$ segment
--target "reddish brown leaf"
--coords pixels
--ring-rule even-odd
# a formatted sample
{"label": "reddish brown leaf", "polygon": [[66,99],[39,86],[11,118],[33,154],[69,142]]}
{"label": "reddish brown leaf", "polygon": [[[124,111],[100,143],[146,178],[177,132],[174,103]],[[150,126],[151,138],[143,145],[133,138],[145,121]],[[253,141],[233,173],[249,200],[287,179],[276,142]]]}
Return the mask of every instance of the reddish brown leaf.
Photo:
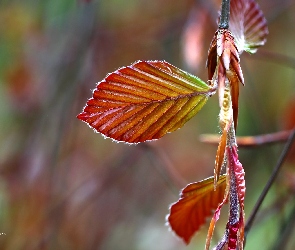
{"label": "reddish brown leaf", "polygon": [[97,86],[93,93],[93,97],[89,99],[82,113],[76,116],[81,120],[87,123],[98,132],[117,141],[122,141],[130,143],[136,143],[160,138],[167,133],[175,130],[181,127],[199,111],[207,101],[209,96],[213,94],[215,90],[198,78],[181,70],[170,64],[164,61],[139,61],[129,66],[121,68],[110,74],[102,81]]}
{"label": "reddish brown leaf", "polygon": [[257,48],[265,44],[268,33],[267,23],[265,18],[256,1],[252,0],[232,0],[231,3],[229,28],[235,38],[239,53],[246,51],[254,54],[257,50]]}
{"label": "reddish brown leaf", "polygon": [[190,184],[182,190],[180,195],[180,199],[170,207],[170,213],[167,219],[170,226],[173,231],[188,244],[191,238],[196,231],[205,223],[205,219],[212,214],[212,210],[216,209],[222,201],[224,197],[225,190],[226,184],[226,175],[222,175],[218,181],[216,191],[214,191],[214,185],[213,187],[214,178],[212,177],[202,180],[202,181]]}

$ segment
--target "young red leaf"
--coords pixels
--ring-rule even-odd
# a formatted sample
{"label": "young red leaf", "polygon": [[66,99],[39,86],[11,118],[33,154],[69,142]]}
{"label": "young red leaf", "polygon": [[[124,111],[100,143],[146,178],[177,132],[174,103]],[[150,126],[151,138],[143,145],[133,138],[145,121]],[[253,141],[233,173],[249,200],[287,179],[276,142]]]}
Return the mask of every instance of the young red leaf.
{"label": "young red leaf", "polygon": [[212,210],[216,209],[222,201],[224,197],[225,190],[226,184],[226,175],[222,175],[218,181],[216,191],[214,191],[214,185],[213,187],[214,178],[212,177],[203,180],[195,183],[190,184],[181,191],[180,198],[177,202],[171,205],[170,209],[170,213],[167,220],[172,230],[181,238],[188,244],[191,238],[196,231],[205,223],[205,219],[212,214]]}
{"label": "young red leaf", "polygon": [[99,83],[93,93],[93,97],[89,99],[82,113],[76,117],[85,122],[98,132],[117,141],[122,141],[130,143],[136,143],[160,138],[167,133],[175,130],[181,127],[199,111],[207,101],[209,96],[213,94],[215,90],[200,79],[164,61],[138,61],[129,66],[121,68],[114,72],[106,76],[104,80]]}
{"label": "young red leaf", "polygon": [[231,0],[229,28],[235,38],[239,53],[246,51],[250,53],[255,53],[257,50],[257,48],[265,44],[268,33],[267,23],[265,18],[256,1],[252,0]]}
{"label": "young red leaf", "polygon": [[233,167],[237,185],[237,189],[240,208],[240,213],[239,232],[240,230],[239,238],[238,242],[240,243],[240,249],[242,249],[242,245],[244,240],[244,216],[245,218],[244,210],[244,202],[246,189],[245,182],[245,173],[241,163],[240,163],[238,159],[237,148],[236,146],[233,146],[227,149],[227,153],[229,160],[229,165],[230,163]]}
{"label": "young red leaf", "polygon": [[231,164],[234,166],[236,181],[237,181],[237,185],[239,200],[240,204],[242,205],[244,204],[245,192],[246,189],[245,184],[245,173],[241,163],[240,163],[238,159],[237,148],[236,146],[232,146],[227,149],[228,156],[230,164]]}

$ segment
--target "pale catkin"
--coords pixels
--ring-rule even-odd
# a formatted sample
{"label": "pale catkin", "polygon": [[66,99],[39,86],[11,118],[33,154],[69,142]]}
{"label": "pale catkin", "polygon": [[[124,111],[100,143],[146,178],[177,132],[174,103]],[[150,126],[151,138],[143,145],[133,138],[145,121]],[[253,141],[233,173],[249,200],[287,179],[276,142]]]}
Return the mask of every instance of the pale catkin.
{"label": "pale catkin", "polygon": [[224,130],[224,128],[230,124],[230,120],[232,119],[232,107],[231,101],[230,90],[228,86],[224,88],[224,94],[222,102],[222,106],[220,110],[219,119],[219,124],[222,131]]}

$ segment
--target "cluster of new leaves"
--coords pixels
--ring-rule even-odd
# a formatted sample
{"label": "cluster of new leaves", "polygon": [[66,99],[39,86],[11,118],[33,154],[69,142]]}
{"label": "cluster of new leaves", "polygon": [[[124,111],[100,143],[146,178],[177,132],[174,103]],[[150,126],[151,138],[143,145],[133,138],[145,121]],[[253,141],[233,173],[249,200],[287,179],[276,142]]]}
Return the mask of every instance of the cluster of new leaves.
{"label": "cluster of new leaves", "polygon": [[[224,235],[216,248],[221,249],[226,245],[231,249],[236,249],[238,244],[239,249],[243,249],[244,232],[244,201],[245,191],[244,170],[238,159],[235,136],[238,120],[238,110],[239,88],[240,84],[244,84],[244,80],[240,63],[240,55],[244,50],[250,52],[255,52],[258,47],[264,44],[268,31],[265,19],[257,4],[252,0],[232,0],[230,8],[230,20],[229,29],[222,28],[217,30],[211,43],[208,53],[207,68],[208,66],[208,77],[212,84],[218,88],[220,109],[219,122],[222,133],[216,156],[214,174],[214,187],[217,188],[220,174],[222,167],[226,167],[228,176],[227,187],[224,197],[220,200],[209,227],[206,243],[206,249],[209,249],[210,243],[212,237],[215,224],[219,217],[220,210],[224,203],[229,202],[230,204],[229,218]],[[174,231],[185,240],[191,237],[191,235],[182,236],[183,233],[188,231],[174,225]],[[177,224],[172,218],[178,216],[173,213],[173,206],[177,206],[181,200],[172,205],[169,220]],[[213,197],[214,192],[212,189],[212,194],[207,195]],[[187,224],[191,223],[187,217]],[[182,213],[187,213],[184,208]],[[184,224],[183,220],[178,222]]]}
{"label": "cluster of new leaves", "polygon": [[[244,222],[244,201],[245,191],[244,170],[238,159],[235,135],[238,121],[238,108],[239,88],[240,84],[245,84],[240,63],[240,54],[244,51],[254,53],[258,47],[264,44],[268,32],[265,18],[254,0],[232,0],[230,7],[230,18],[229,29],[223,28],[216,31],[209,49],[207,63],[209,84],[194,76],[164,61],[139,61],[129,66],[121,68],[107,76],[103,81],[99,82],[93,92],[93,97],[87,101],[83,111],[77,117],[86,123],[96,131],[116,141],[121,141],[129,143],[137,143],[156,139],[181,127],[201,109],[211,95],[218,89],[220,109],[219,122],[222,133],[216,156],[214,176],[196,183],[190,184],[182,190],[180,199],[171,206],[169,215],[167,219],[173,231],[188,244],[193,235],[205,222],[206,217],[210,216],[212,210],[216,209],[209,228],[206,244],[206,250],[209,247],[215,224],[219,217],[220,210],[224,203],[230,202],[229,218],[223,238],[218,244],[219,249],[226,245],[230,249],[243,248]],[[227,169],[225,175],[220,175],[223,166]]]}

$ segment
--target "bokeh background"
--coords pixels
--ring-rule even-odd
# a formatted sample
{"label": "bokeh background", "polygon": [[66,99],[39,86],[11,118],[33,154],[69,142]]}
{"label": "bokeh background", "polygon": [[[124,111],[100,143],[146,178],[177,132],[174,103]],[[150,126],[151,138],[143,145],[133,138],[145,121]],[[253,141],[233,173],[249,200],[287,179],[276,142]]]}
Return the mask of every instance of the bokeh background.
{"label": "bokeh background", "polygon": [[[151,59],[165,60],[202,78],[207,79],[205,64],[209,44],[217,27],[216,22],[220,1],[212,0],[184,0],[180,1],[160,0],[17,0],[0,0],[0,207],[0,250],[34,249],[168,250],[203,249],[208,225],[204,226],[188,246],[174,236],[165,225],[165,218],[170,204],[178,199],[179,190],[190,182],[198,181],[212,175],[216,150],[216,146],[200,143],[199,136],[203,133],[218,134],[218,96],[211,97],[200,113],[179,130],[157,141],[131,146],[105,139],[76,118],[91,95],[91,91],[106,74],[135,61]],[[242,67],[246,84],[241,89],[238,135],[256,135],[291,129],[295,123],[295,0],[260,0],[259,3],[269,23],[269,34],[267,44],[254,55],[241,55]],[[246,249],[295,249],[294,231],[295,154],[293,150],[261,210],[253,228],[248,236]],[[239,149],[240,159],[246,171],[246,217],[248,216],[279,157],[283,144],[277,143],[267,146]],[[223,233],[227,212],[225,207],[217,227],[215,241]]]}

